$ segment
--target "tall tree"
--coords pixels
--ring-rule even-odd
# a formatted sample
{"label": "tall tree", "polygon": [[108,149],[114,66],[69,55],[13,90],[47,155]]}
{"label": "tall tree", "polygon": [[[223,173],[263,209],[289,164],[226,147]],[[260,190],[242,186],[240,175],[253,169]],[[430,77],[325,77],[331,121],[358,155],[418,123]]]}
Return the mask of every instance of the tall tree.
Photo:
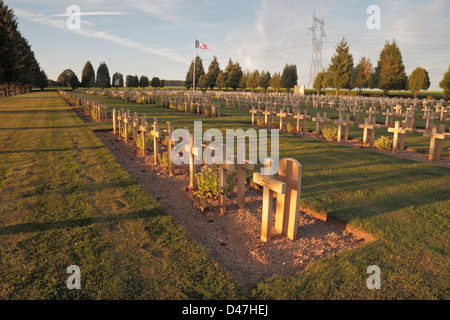
{"label": "tall tree", "polygon": [[224,74],[222,70],[221,69],[217,77],[215,86],[220,90],[225,86]]}
{"label": "tall tree", "polygon": [[260,78],[259,86],[266,92],[268,88],[270,85],[271,75],[269,71],[263,71],[265,70],[261,71]]}
{"label": "tall tree", "polygon": [[443,76],[443,79],[440,81],[439,86],[439,87],[443,89],[443,95],[445,100],[450,100],[450,65],[447,71]]}
{"label": "tall tree", "polygon": [[230,58],[226,67],[224,71],[224,78],[226,90],[228,90],[229,85],[228,84],[228,80],[232,70],[234,64],[231,58]]}
{"label": "tall tree", "polygon": [[48,86],[48,78],[44,70],[42,69],[39,74],[36,84],[41,90],[45,90],[43,89]]}
{"label": "tall tree", "polygon": [[345,88],[350,89],[351,87],[351,77],[353,69],[353,57],[349,51],[349,47],[347,42],[344,37],[336,47],[336,51],[331,59],[331,63],[328,69],[329,71],[329,77],[328,81],[331,86],[336,89],[336,95],[338,95],[340,90]]}
{"label": "tall tree", "polygon": [[318,95],[320,95],[322,88],[324,88],[326,72],[324,71],[320,71],[322,72],[318,72],[315,78],[313,85],[314,89],[316,90]]}
{"label": "tall tree", "polygon": [[427,90],[430,86],[430,80],[428,72],[423,68],[419,67],[417,67],[411,74],[409,77],[408,82],[408,89],[412,91],[414,95],[414,98],[416,98],[421,90]]}
{"label": "tall tree", "polygon": [[360,94],[363,88],[368,88],[372,72],[372,64],[369,58],[362,56],[358,64],[353,70],[351,77],[352,87],[358,89],[358,90]]}
{"label": "tall tree", "polygon": [[0,0],[0,86],[3,90],[4,96],[8,96],[12,91],[13,94],[29,92],[32,85],[36,84],[39,78],[41,69],[27,40],[23,37],[18,29],[18,25],[17,20],[12,10]]}
{"label": "tall tree", "polygon": [[217,80],[220,70],[220,65],[215,55],[208,68],[208,71],[204,79],[206,86],[213,90]]}
{"label": "tall tree", "polygon": [[120,73],[117,72],[113,74],[112,81],[112,86],[113,86],[117,89],[124,86],[124,82],[123,75]]}
{"label": "tall tree", "polygon": [[270,87],[271,87],[278,93],[280,91],[281,85],[281,74],[276,72],[277,73],[274,73],[271,79],[270,83]]}
{"label": "tall tree", "polygon": [[126,86],[130,88],[135,88],[139,86],[139,80],[138,76],[127,75],[126,78]]}
{"label": "tall tree", "polygon": [[105,62],[101,62],[99,66],[97,72],[97,76],[96,80],[97,86],[103,89],[112,87],[111,86],[111,81],[108,68]]}
{"label": "tall tree", "polygon": [[295,64],[286,64],[283,70],[283,72],[281,78],[281,84],[280,82],[281,87],[286,88],[288,94],[290,91],[290,89],[294,88],[295,85],[297,85],[298,77],[297,72],[297,68]]}
{"label": "tall tree", "polygon": [[[202,59],[197,55],[195,58],[195,85],[197,88],[198,81],[200,77],[200,76],[205,75]],[[193,87],[193,79],[194,73],[193,75],[194,69],[194,59],[191,63],[190,67],[186,75],[185,84],[186,88],[188,89],[192,87]]]}
{"label": "tall tree", "polygon": [[259,71],[256,69],[248,76],[246,86],[247,84],[247,87],[251,88],[252,92],[256,91],[254,90],[259,86],[260,80],[260,76],[261,78]]}
{"label": "tall tree", "polygon": [[151,86],[154,88],[159,88],[161,86],[161,82],[159,78],[157,77],[153,77],[151,81]]}
{"label": "tall tree", "polygon": [[240,81],[243,75],[242,69],[241,68],[238,62],[236,60],[236,62],[232,64],[231,70],[229,72],[228,78],[226,81],[226,87],[233,88],[231,89],[236,90],[239,86]]}
{"label": "tall tree", "polygon": [[90,88],[95,86],[95,72],[93,67],[90,61],[87,61],[82,71],[81,82],[81,86],[89,89]]}
{"label": "tall tree", "polygon": [[405,90],[407,86],[407,76],[405,72],[405,68],[403,64],[402,57],[401,53],[397,45],[395,39],[391,43],[387,41],[385,45],[380,54],[377,66],[375,69],[375,79],[376,87],[382,90],[385,97],[388,94],[389,90]]}
{"label": "tall tree", "polygon": [[148,87],[150,84],[149,80],[147,76],[142,75],[139,80],[139,86],[142,88]]}

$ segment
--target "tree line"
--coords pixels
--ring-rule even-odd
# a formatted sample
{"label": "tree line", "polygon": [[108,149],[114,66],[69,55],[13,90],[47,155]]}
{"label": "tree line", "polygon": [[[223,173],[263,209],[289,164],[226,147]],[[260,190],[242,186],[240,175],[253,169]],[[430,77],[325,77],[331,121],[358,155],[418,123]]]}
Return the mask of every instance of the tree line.
{"label": "tree line", "polygon": [[23,37],[18,29],[18,22],[12,10],[0,0],[0,88],[3,92],[3,97],[29,92],[33,86],[46,86],[47,81],[47,77],[44,70],[40,68],[39,64],[36,59],[30,45],[27,40]]}
{"label": "tree line", "polygon": [[[350,90],[356,88],[360,94],[363,89],[381,89],[385,97],[390,90],[411,90],[415,99],[421,90],[427,90],[431,84],[428,71],[421,67],[415,68],[409,76],[406,74],[401,53],[399,48],[395,40],[391,42],[387,41],[380,53],[377,65],[373,66],[369,58],[362,56],[355,67],[352,53],[351,55],[347,41],[343,38],[336,47],[336,51],[332,57],[331,62],[327,69],[320,72],[316,75],[313,85],[319,95],[323,88],[332,88],[336,89],[336,96],[342,88]],[[440,87],[444,89],[444,99],[450,99],[449,83],[450,73],[450,66],[448,72],[444,75],[444,79],[440,82]]]}
{"label": "tree line", "polygon": [[250,88],[253,92],[257,88],[262,88],[265,92],[270,86],[278,93],[281,88],[285,88],[288,93],[298,82],[297,68],[295,64],[286,64],[282,73],[276,71],[273,75],[268,71],[260,71],[256,69],[252,71],[249,70],[243,71],[238,61],[234,61],[230,58],[226,67],[222,70],[215,55],[210,64],[206,73],[204,68],[202,59],[198,56],[192,61],[186,75],[185,86],[188,90],[194,86],[194,64],[195,66],[195,87],[202,90],[218,88],[220,90],[224,87],[227,91],[229,88],[233,90]]}
{"label": "tree line", "polygon": [[100,88],[104,89],[113,87],[118,88],[123,87],[124,85],[130,88],[135,88],[139,87],[143,88],[151,86],[155,88],[161,88],[165,86],[165,80],[155,76],[150,81],[147,76],[143,75],[139,77],[136,75],[128,75],[124,78],[123,74],[117,72],[113,74],[112,79],[110,76],[109,70],[105,62],[100,63],[96,73],[91,62],[87,61],[84,66],[81,76],[81,81],[71,69],[64,70],[58,77],[55,85],[60,86],[71,87],[75,89],[79,87],[89,88]]}

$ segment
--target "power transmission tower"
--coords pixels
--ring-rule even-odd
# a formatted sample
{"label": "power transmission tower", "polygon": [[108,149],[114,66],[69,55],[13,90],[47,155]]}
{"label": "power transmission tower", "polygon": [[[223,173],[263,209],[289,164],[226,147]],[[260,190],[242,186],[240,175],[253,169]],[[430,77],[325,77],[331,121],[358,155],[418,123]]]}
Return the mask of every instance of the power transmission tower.
{"label": "power transmission tower", "polygon": [[[322,71],[322,58],[323,38],[326,37],[324,30],[324,18],[320,19],[315,16],[315,12],[313,12],[312,27],[308,29],[312,31],[312,38],[313,50],[311,63],[310,70],[309,82],[308,87],[311,88],[311,84],[313,83],[318,72]],[[320,36],[318,40],[317,38],[316,29],[318,24],[320,25]]]}

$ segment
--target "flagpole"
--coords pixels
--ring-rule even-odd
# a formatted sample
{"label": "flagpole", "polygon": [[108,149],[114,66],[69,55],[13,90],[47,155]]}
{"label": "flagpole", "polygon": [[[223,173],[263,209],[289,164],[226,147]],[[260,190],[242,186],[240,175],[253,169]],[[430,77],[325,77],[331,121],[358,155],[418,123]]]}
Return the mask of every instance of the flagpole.
{"label": "flagpole", "polygon": [[196,43],[197,41],[195,36],[194,38],[194,56],[193,73],[193,93],[195,93],[195,68],[196,52]]}

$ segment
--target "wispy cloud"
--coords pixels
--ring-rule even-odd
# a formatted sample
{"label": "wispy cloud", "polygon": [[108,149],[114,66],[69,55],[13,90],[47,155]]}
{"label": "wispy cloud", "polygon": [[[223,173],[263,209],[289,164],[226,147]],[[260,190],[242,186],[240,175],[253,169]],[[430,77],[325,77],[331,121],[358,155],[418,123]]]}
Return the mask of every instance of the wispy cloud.
{"label": "wispy cloud", "polygon": [[106,31],[101,31],[83,27],[82,29],[68,30],[66,27],[66,19],[61,19],[64,15],[59,15],[47,16],[43,14],[30,12],[26,10],[15,8],[15,13],[20,17],[30,21],[62,30],[67,30],[67,32],[73,32],[80,35],[88,37],[100,39],[114,43],[121,46],[138,50],[167,58],[180,63],[187,64],[190,62],[183,56],[179,55],[176,51],[169,48],[158,47],[154,47],[146,45],[137,41],[115,35]]}
{"label": "wispy cloud", "polygon": [[53,17],[60,17],[79,16],[96,16],[115,15],[120,15],[129,14],[126,12],[104,12],[101,11],[97,12],[86,12],[74,13],[68,14],[70,13],[55,14],[51,16]]}

